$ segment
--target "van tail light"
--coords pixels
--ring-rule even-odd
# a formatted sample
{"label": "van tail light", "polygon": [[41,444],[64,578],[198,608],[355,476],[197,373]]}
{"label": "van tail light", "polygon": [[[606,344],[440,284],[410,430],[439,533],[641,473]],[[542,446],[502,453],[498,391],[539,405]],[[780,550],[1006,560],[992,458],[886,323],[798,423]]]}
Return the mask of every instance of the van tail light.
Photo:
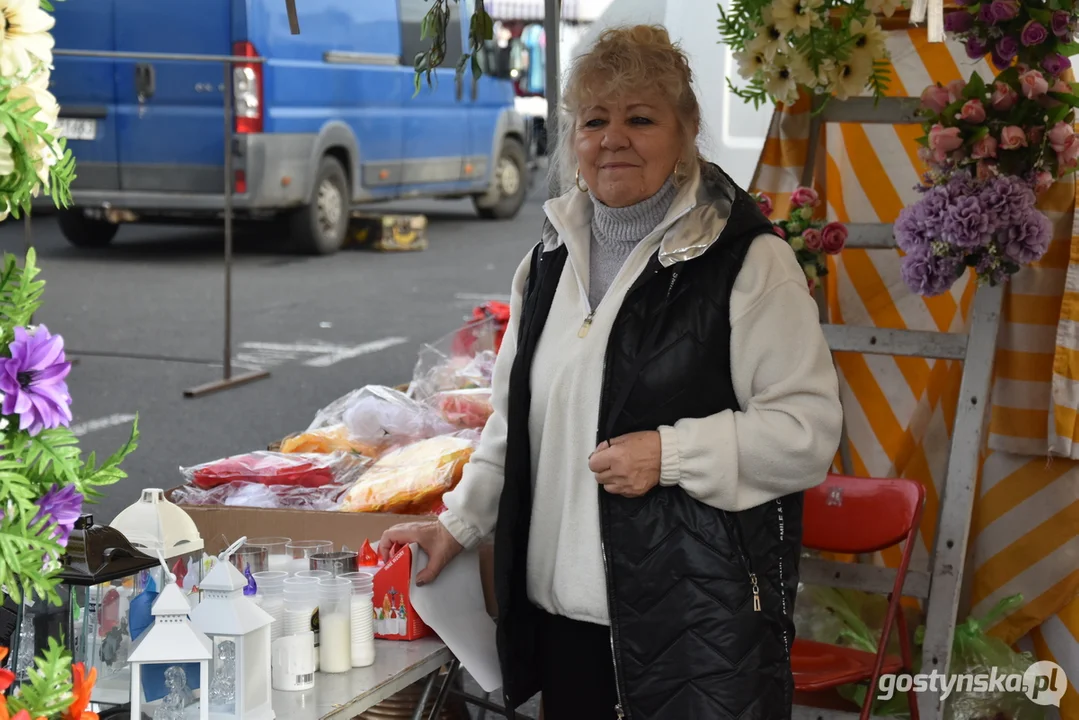
{"label": "van tail light", "polygon": [[[235,115],[236,134],[262,133],[263,129],[263,65],[259,63],[236,63],[233,67],[233,87]],[[233,56],[258,57],[256,49],[250,42],[243,41],[234,43]]]}

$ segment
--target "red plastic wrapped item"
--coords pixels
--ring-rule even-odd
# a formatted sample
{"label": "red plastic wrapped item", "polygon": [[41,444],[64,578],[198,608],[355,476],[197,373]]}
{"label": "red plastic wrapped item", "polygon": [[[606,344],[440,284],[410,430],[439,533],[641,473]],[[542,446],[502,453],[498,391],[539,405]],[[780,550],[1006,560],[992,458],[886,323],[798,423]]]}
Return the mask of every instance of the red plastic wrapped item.
{"label": "red plastic wrapped item", "polygon": [[256,483],[271,486],[277,485],[312,488],[352,482],[368,463],[363,458],[342,452],[322,455],[294,454],[267,452],[255,452],[247,454],[235,456],[188,468],[181,469],[188,482],[202,489],[210,489],[221,485],[238,482]]}
{"label": "red plastic wrapped item", "polygon": [[[452,349],[453,354],[471,356],[477,352],[474,348],[477,332],[476,328],[481,327],[489,332],[493,330],[494,336],[494,349],[497,354],[510,319],[510,308],[508,304],[497,301],[489,301],[473,309],[471,321],[459,330],[455,337]],[[488,320],[492,320],[494,324],[493,329],[488,329],[483,322]]]}
{"label": "red plastic wrapped item", "polygon": [[458,428],[482,429],[493,411],[491,403],[491,388],[474,388],[469,389],[444,391],[435,396],[435,402],[445,420]]}

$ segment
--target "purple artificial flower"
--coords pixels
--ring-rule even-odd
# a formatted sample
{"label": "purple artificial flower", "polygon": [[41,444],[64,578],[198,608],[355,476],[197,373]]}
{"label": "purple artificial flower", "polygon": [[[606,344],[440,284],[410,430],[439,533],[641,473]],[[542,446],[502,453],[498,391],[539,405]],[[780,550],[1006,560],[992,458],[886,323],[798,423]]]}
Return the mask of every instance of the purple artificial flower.
{"label": "purple artificial flower", "polygon": [[956,33],[966,32],[972,28],[974,23],[974,18],[968,11],[954,11],[944,15],[944,27],[947,32]]}
{"label": "purple artificial flower", "polygon": [[1072,66],[1071,62],[1069,58],[1059,53],[1049,53],[1042,61],[1042,66],[1048,74],[1055,76],[1061,74],[1066,70]]}
{"label": "purple artificial flower", "polygon": [[901,273],[904,281],[911,290],[923,296],[930,297],[942,294],[950,288],[959,276],[962,266],[958,259],[953,257],[941,257],[927,251],[908,254],[902,258]]}
{"label": "purple artificial flower", "polygon": [[989,13],[993,24],[1005,22],[1009,21],[1017,17],[1019,13],[1019,5],[1018,0],[994,0],[989,6]]}
{"label": "purple artificial flower", "polygon": [[1019,43],[1013,36],[1005,35],[998,40],[992,52],[993,63],[998,69],[1003,70],[1008,67],[1018,54],[1019,50]]}
{"label": "purple artificial flower", "polygon": [[1071,18],[1069,13],[1065,11],[1056,11],[1052,13],[1051,24],[1051,28],[1054,35],[1060,38],[1064,38],[1071,34]]}
{"label": "purple artificial flower", "polygon": [[955,246],[967,250],[987,246],[991,236],[991,225],[990,218],[976,196],[964,195],[955,199],[945,217],[941,233],[942,239]]}
{"label": "purple artificial flower", "polygon": [[987,42],[977,37],[970,36],[966,43],[966,52],[969,58],[974,59],[981,59],[989,52],[989,48]]}
{"label": "purple artificial flower", "polygon": [[1020,222],[1035,204],[1035,197],[1032,189],[1017,176],[1001,176],[986,184],[981,192],[981,205],[989,218],[991,227],[989,232],[996,232]]}
{"label": "purple artificial flower", "polygon": [[1024,46],[1028,47],[1042,44],[1048,39],[1049,33],[1045,26],[1035,20],[1030,20],[1023,28],[1021,34],[1021,41]]}
{"label": "purple artificial flower", "polygon": [[61,547],[66,547],[72,530],[81,513],[84,498],[73,485],[58,487],[54,484],[46,494],[36,501],[39,509],[31,522],[31,527],[46,517],[53,528],[50,537],[58,541]]}
{"label": "purple artificial flower", "polygon": [[70,410],[71,399],[64,379],[72,367],[65,359],[62,336],[51,336],[46,326],[40,325],[32,333],[21,327],[15,328],[15,339],[9,344],[10,358],[0,358],[0,392],[4,393],[2,411],[4,415],[18,414],[20,418],[20,430],[28,430],[31,435],[36,435],[44,429],[66,426],[73,420]]}
{"label": "purple artificial flower", "polygon": [[1018,264],[1025,265],[1040,259],[1046,252],[1050,243],[1052,235],[1052,225],[1048,218],[1042,213],[1031,207],[1018,221],[1002,231],[1001,245],[1004,255]]}
{"label": "purple artificial flower", "polygon": [[1006,281],[1009,274],[1007,270],[998,258],[988,253],[983,253],[979,258],[975,266],[975,270],[978,275],[995,285],[1000,284]]}
{"label": "purple artificial flower", "polygon": [[939,237],[942,223],[949,206],[948,190],[938,185],[926,191],[921,199],[901,210],[893,226],[894,233],[898,247],[906,254],[928,252],[930,243]]}

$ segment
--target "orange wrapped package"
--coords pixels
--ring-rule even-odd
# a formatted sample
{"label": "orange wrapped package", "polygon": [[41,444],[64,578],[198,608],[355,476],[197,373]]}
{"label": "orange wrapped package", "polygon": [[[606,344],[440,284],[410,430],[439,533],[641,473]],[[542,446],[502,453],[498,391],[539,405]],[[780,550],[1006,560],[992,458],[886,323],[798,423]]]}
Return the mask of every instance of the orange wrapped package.
{"label": "orange wrapped package", "polygon": [[358,453],[370,458],[377,458],[382,448],[372,443],[367,443],[355,438],[351,438],[346,425],[336,425],[291,436],[282,441],[280,451],[284,453],[303,453],[326,454],[340,451]]}
{"label": "orange wrapped package", "polygon": [[419,441],[388,452],[372,465],[347,492],[341,502],[341,510],[356,512],[412,513],[421,514],[439,505],[443,494],[456,486],[475,446],[471,439],[454,435],[444,435]]}

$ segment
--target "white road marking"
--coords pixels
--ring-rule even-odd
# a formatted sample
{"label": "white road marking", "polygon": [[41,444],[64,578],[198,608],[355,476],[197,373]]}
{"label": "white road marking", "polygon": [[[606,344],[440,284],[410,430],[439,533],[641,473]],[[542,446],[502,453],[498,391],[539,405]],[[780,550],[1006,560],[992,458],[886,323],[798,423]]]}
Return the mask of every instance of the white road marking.
{"label": "white road marking", "polygon": [[91,432],[129,423],[137,417],[133,414],[114,414],[112,415],[95,419],[71,426],[71,431],[76,437],[83,436]]}
{"label": "white road marking", "polygon": [[347,349],[347,346],[343,346],[329,343],[305,342],[307,343],[279,343],[245,342],[241,347],[251,350],[284,353],[324,353],[328,351],[341,350]]}
{"label": "white road marking", "polygon": [[510,302],[510,296],[505,294],[488,294],[466,293],[457,293],[454,298],[460,301],[477,302],[481,303],[489,301],[494,301],[508,303]]}
{"label": "white road marking", "polygon": [[409,339],[402,337],[390,337],[349,348],[342,348],[307,361],[303,364],[312,367],[328,367],[341,361],[376,352],[406,343]]}

